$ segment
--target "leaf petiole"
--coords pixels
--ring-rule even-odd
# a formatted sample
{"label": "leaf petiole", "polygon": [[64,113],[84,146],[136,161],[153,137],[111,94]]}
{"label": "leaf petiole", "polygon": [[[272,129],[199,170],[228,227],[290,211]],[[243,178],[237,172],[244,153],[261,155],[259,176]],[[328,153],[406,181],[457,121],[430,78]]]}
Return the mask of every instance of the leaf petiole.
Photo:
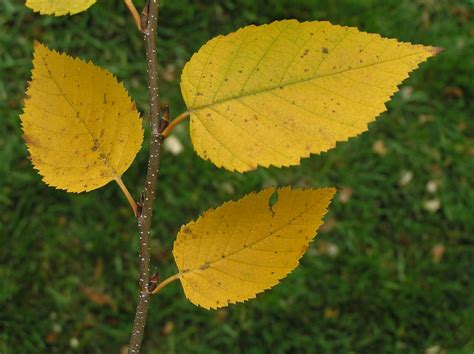
{"label": "leaf petiole", "polygon": [[156,295],[159,291],[172,282],[180,278],[180,273],[178,273],[170,277],[159,283],[155,289],[151,292],[149,293],[152,295]]}
{"label": "leaf petiole", "polygon": [[188,117],[189,117],[190,113],[189,111],[186,111],[184,112],[171,121],[167,128],[163,131],[162,135],[166,138],[169,135],[176,125],[177,125]]}
{"label": "leaf petiole", "polygon": [[124,2],[128,9],[133,19],[136,26],[139,31],[142,31],[140,16],[135,6],[134,5],[132,0],[124,0]]}
{"label": "leaf petiole", "polygon": [[137,217],[137,204],[133,198],[125,185],[120,177],[117,177],[115,180],[124,194],[131,207],[135,217]]}

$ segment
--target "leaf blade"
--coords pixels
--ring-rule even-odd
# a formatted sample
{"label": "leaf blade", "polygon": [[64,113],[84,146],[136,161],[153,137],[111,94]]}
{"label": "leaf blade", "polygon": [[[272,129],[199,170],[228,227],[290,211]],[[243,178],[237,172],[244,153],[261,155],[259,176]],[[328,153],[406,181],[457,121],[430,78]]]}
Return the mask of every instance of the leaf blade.
{"label": "leaf blade", "polygon": [[31,9],[35,12],[38,12],[43,15],[51,15],[58,16],[69,15],[67,14],[73,15],[82,12],[86,10],[96,2],[96,0],[27,0],[25,5]]}
{"label": "leaf blade", "polygon": [[386,109],[384,103],[388,101],[399,85],[418,64],[437,53],[440,49],[404,43],[359,31],[354,28],[335,26],[327,22],[310,22],[300,23],[294,20],[287,20],[261,26],[249,26],[228,35],[216,37],[203,46],[191,59],[182,71],[181,88],[185,102],[191,114],[191,138],[195,149],[199,156],[231,171],[245,172],[260,167],[297,165],[301,158],[333,148],[338,141],[344,141],[367,130],[367,125]]}
{"label": "leaf blade", "polygon": [[207,308],[216,308],[253,298],[259,293],[275,285],[298,265],[298,261],[315,235],[315,230],[322,224],[322,219],[335,192],[333,188],[302,190],[293,190],[288,187],[278,190],[278,201],[271,208],[268,201],[276,189],[270,188],[256,194],[252,193],[236,202],[229,202],[214,210],[210,209],[195,222],[191,222],[181,228],[173,247],[173,254],[180,272],[179,277],[187,298],[195,304]]}
{"label": "leaf blade", "polygon": [[141,120],[134,104],[123,87],[112,74],[94,65],[51,50],[36,42],[33,62],[32,79],[27,90],[27,95],[21,120],[24,137],[33,164],[48,185],[71,192],[79,192],[93,190],[121,177],[131,164],[141,146],[143,139]]}

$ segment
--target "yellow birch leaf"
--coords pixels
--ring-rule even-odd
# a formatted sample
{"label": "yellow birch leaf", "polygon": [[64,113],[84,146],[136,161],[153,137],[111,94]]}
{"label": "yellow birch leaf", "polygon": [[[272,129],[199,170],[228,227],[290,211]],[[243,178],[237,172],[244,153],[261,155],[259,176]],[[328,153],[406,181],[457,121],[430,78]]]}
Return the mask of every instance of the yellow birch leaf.
{"label": "yellow birch leaf", "polygon": [[418,64],[439,52],[439,48],[410,44],[359,31],[355,28],[333,25],[328,22],[299,22],[295,20],[284,20],[261,26],[248,26],[226,36],[218,36],[204,45],[185,66],[181,79],[181,90],[186,104],[191,114],[190,131],[194,147],[199,156],[229,170],[243,172],[252,170],[259,166],[267,167],[271,165],[279,167],[299,164],[301,158],[333,148],[338,141],[344,141],[367,130],[367,125],[386,109],[385,104],[398,89],[397,87]]}
{"label": "yellow birch leaf", "polygon": [[96,0],[26,0],[26,6],[32,9],[33,11],[38,12],[43,15],[49,15],[60,16],[69,14],[73,15],[86,10],[96,2]]}
{"label": "yellow birch leaf", "polygon": [[89,191],[101,187],[114,179],[121,184],[121,176],[131,164],[141,146],[143,138],[143,131],[140,116],[122,84],[109,72],[94,65],[51,50],[37,43],[34,52],[32,76],[27,92],[24,109],[21,119],[24,136],[33,164],[48,185],[71,192]]}
{"label": "yellow birch leaf", "polygon": [[335,192],[334,188],[295,190],[288,187],[277,190],[278,201],[271,207],[268,200],[276,190],[272,188],[250,194],[235,202],[228,202],[216,209],[207,210],[196,222],[191,222],[181,228],[174,245],[173,254],[179,269],[178,275],[187,298],[193,303],[208,309],[223,307],[231,303],[241,302],[252,298],[275,285],[296,267],[320,225]]}

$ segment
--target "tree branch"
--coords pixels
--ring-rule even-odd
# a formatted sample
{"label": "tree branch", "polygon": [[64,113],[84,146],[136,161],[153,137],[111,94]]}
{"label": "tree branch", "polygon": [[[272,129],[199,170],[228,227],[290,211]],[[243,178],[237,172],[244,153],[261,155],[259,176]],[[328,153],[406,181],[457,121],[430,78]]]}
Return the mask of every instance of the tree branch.
{"label": "tree branch", "polygon": [[147,173],[144,191],[142,195],[142,206],[141,211],[138,216],[138,222],[140,234],[140,273],[139,284],[140,290],[133,328],[129,345],[128,354],[136,354],[140,352],[149,306],[150,295],[147,290],[150,274],[150,235],[152,214],[157,182],[157,175],[159,171],[161,146],[163,138],[160,132],[159,98],[156,47],[158,20],[158,0],[149,0],[142,13],[141,19],[143,32],[145,41],[148,76],[148,87],[150,111],[151,138],[150,147],[150,152]]}

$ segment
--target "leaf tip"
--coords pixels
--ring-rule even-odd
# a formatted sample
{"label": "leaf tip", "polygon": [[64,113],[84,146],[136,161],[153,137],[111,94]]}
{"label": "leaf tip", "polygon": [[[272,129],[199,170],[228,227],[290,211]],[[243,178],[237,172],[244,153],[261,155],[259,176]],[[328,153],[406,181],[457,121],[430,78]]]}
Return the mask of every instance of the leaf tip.
{"label": "leaf tip", "polygon": [[335,187],[328,187],[326,188],[331,195],[334,196],[334,195],[337,191],[337,188]]}
{"label": "leaf tip", "polygon": [[33,45],[34,55],[40,51],[43,51],[48,50],[47,46],[40,42],[41,41],[35,40],[34,39]]}
{"label": "leaf tip", "polygon": [[445,50],[444,48],[440,47],[431,47],[429,51],[435,56],[436,55],[437,55]]}

